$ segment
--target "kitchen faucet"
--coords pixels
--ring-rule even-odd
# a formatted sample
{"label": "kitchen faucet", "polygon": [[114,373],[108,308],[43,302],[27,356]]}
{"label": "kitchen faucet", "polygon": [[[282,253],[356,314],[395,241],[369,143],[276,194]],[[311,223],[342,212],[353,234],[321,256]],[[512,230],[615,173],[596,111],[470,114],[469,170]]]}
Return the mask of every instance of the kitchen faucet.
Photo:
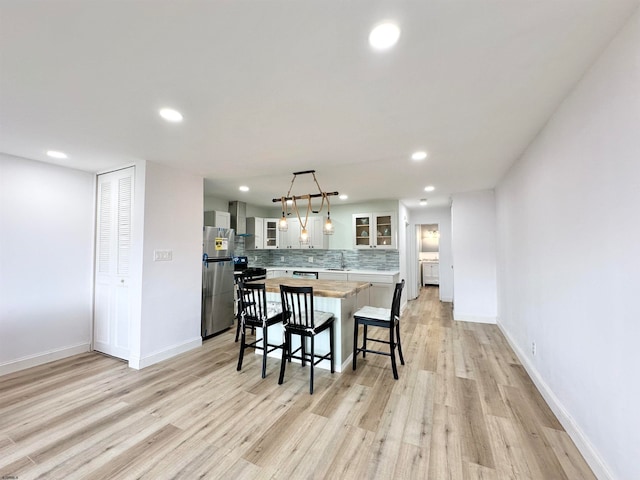
{"label": "kitchen faucet", "polygon": [[346,264],[344,258],[344,252],[341,251],[340,253],[341,257],[341,269],[345,270]]}

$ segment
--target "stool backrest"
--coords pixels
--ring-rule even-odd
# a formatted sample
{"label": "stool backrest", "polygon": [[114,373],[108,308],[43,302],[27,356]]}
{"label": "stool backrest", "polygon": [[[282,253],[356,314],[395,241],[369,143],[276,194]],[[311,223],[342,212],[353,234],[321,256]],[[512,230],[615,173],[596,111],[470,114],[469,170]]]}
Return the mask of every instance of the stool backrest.
{"label": "stool backrest", "polygon": [[311,329],[315,328],[313,310],[314,312],[313,293],[313,287],[297,287],[284,285],[280,285],[281,299],[283,312],[287,312],[288,319],[286,323],[298,326],[302,328]]}
{"label": "stool backrest", "polygon": [[238,292],[239,293],[238,298],[240,305],[240,310],[244,315],[248,319],[259,321],[267,317],[266,287],[264,283],[245,283],[243,280],[237,283],[239,287]]}
{"label": "stool backrest", "polygon": [[398,320],[400,316],[401,296],[405,281],[403,280],[395,285],[391,309],[391,316],[390,321],[393,323],[397,318]]}

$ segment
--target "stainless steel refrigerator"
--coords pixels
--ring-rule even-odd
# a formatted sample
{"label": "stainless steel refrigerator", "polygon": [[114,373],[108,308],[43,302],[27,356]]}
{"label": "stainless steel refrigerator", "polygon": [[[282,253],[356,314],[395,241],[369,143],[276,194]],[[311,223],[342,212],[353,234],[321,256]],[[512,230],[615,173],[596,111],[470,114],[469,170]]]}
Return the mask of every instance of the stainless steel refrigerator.
{"label": "stainless steel refrigerator", "polygon": [[230,229],[214,227],[204,227],[203,246],[203,271],[202,294],[202,337],[206,338],[232,327],[234,320],[234,265],[233,260],[234,230]]}

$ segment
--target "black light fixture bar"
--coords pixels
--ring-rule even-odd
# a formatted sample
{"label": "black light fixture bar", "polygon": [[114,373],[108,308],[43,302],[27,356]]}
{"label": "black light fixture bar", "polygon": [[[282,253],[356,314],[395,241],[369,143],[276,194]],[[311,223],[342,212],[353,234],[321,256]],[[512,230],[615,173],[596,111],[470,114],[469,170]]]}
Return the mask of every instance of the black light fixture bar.
{"label": "black light fixture bar", "polygon": [[[288,197],[284,197],[284,201],[291,200],[297,200],[311,198],[319,198],[323,196],[323,194],[319,193],[317,194],[309,194],[305,195]],[[324,195],[329,196],[335,196],[339,195],[339,192],[325,192]],[[276,198],[272,199],[273,204],[274,203],[281,202],[282,198]],[[317,213],[319,212],[315,212],[313,213]]]}

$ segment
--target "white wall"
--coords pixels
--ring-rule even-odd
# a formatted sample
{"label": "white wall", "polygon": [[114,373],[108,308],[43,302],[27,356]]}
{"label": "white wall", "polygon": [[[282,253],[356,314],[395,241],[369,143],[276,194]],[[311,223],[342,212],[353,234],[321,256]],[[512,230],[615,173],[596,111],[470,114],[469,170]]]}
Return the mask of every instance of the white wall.
{"label": "white wall", "polygon": [[[203,178],[150,162],[146,162],[143,200],[144,204],[144,225],[143,229],[141,309],[139,319],[139,335],[134,337],[130,365],[135,368],[141,368],[190,349],[201,345],[201,277]],[[154,262],[154,250],[172,250],[172,261]]]}
{"label": "white wall", "polygon": [[0,375],[89,350],[92,312],[92,297],[94,198],[94,175],[85,172],[0,154]]}
{"label": "white wall", "polygon": [[407,287],[411,270],[409,267],[409,258],[407,246],[407,237],[410,229],[409,218],[409,212],[407,208],[402,202],[398,202],[397,224],[398,234],[398,248],[400,253],[399,258],[399,262],[400,280],[405,279],[405,286],[402,293],[401,304],[403,309],[409,298],[408,289]]}
{"label": "white wall", "polygon": [[454,266],[454,320],[495,323],[497,315],[496,243],[496,231],[495,198],[492,190],[455,194],[452,199],[451,215],[452,221],[452,247]]}
{"label": "white wall", "polygon": [[228,212],[229,210],[228,204],[229,202],[228,200],[222,199],[215,197],[210,196],[206,196],[204,199],[203,211],[219,211]]}
{"label": "white wall", "polygon": [[[640,102],[640,18],[637,12],[630,21],[560,107],[544,129],[496,189],[499,250],[499,324],[550,404],[600,478],[640,479],[640,377],[638,370],[640,363],[640,300]],[[536,342],[537,355],[531,353],[531,342]]]}
{"label": "white wall", "polygon": [[[409,218],[411,229],[414,233],[417,225],[426,224],[438,224],[440,233],[439,248],[439,270],[440,280],[439,291],[440,301],[449,302],[453,301],[453,264],[451,234],[451,211],[450,207],[443,207],[435,208],[425,207],[413,209],[410,212]],[[410,260],[415,261],[417,266],[418,254],[416,250],[415,257]],[[416,242],[416,238],[411,238],[407,241]]]}

